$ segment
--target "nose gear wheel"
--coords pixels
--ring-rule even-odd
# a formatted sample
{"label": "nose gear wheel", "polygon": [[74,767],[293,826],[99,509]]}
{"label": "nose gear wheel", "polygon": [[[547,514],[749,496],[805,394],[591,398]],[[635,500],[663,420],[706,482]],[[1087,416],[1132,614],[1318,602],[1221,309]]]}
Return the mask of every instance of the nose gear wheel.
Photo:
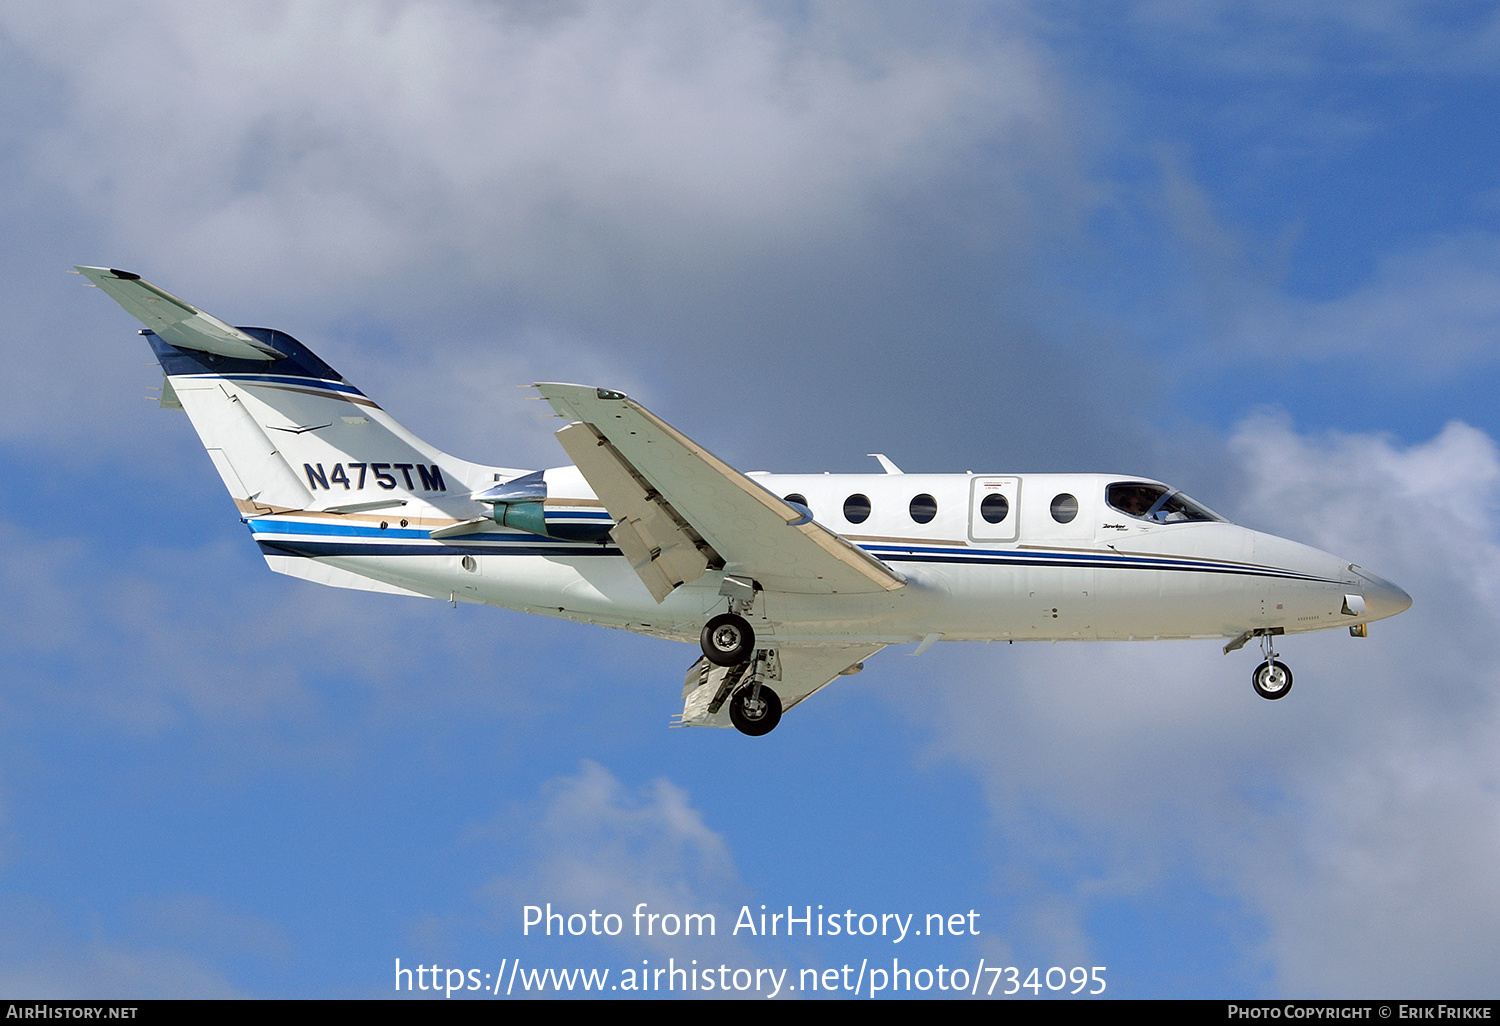
{"label": "nose gear wheel", "polygon": [[1260,664],[1255,670],[1252,677],[1253,687],[1260,696],[1268,700],[1277,700],[1282,698],[1291,690],[1293,680],[1291,672],[1286,665],[1278,661],[1273,660]]}
{"label": "nose gear wheel", "polygon": [[1293,683],[1293,677],[1289,668],[1277,659],[1271,634],[1262,635],[1262,646],[1265,657],[1265,661],[1256,667],[1252,675],[1252,684],[1257,694],[1268,700],[1279,700],[1289,692]]}

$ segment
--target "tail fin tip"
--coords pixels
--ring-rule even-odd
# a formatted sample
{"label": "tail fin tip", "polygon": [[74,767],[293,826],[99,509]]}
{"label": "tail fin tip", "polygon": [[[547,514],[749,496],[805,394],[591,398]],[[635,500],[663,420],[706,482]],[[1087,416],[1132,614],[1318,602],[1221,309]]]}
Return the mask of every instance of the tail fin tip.
{"label": "tail fin tip", "polygon": [[285,359],[286,354],[142,279],[135,273],[110,268],[75,265],[75,269],[168,343],[179,348],[265,363]]}

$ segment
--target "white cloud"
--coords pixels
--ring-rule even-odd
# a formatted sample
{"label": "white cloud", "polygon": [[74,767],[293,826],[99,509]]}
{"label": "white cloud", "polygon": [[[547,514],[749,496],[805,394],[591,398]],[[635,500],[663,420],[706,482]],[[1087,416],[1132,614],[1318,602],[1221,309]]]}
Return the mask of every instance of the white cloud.
{"label": "white cloud", "polygon": [[[734,942],[728,939],[739,909],[733,898],[744,890],[725,838],[707,826],[685,790],[663,777],[634,792],[598,763],[584,759],[576,775],[553,779],[544,788],[541,810],[523,815],[530,844],[526,867],[517,874],[494,878],[485,888],[507,929],[519,922],[523,905],[551,905],[562,913],[616,912],[626,920],[617,943],[635,950],[679,951],[683,939],[656,934],[637,938],[631,914],[641,902],[649,913],[685,915],[711,913],[716,917],[716,940],[693,941],[692,951],[706,960],[726,953]],[[515,843],[517,817],[508,814],[503,821],[485,832]]]}
{"label": "white cloud", "polygon": [[[0,11],[0,43],[11,91],[7,207],[35,237],[83,236],[103,254],[235,322],[274,323],[302,336],[435,443],[466,457],[543,466],[562,457],[512,385],[564,373],[631,389],[659,366],[680,368],[684,387],[640,397],[696,395],[721,411],[721,376],[795,357],[804,373],[760,395],[772,414],[803,450],[874,423],[924,453],[966,431],[1011,461],[1046,444],[1074,453],[1127,432],[1113,412],[1149,357],[1062,353],[1024,329],[1048,297],[1027,296],[1025,317],[998,314],[1037,223],[1056,241],[1068,214],[1087,207],[1070,89],[1032,36],[989,11],[979,32],[960,13],[904,15],[900,6],[613,3],[89,3],[65,0]],[[1182,868],[1254,909],[1283,990],[1464,989],[1496,951],[1497,902],[1482,856],[1495,842],[1495,445],[1461,424],[1421,447],[1368,437],[1309,439],[1266,419],[1246,424],[1235,448],[1252,488],[1240,518],[1354,558],[1412,590],[1418,605],[1362,642],[1328,636],[1286,642],[1299,685],[1287,703],[1259,703],[1248,690],[1249,654],[1227,659],[1210,644],[993,648],[960,656],[990,681],[941,689],[938,747],[976,768],[1020,880],[1036,877],[1024,918],[1066,964],[1090,962],[1089,909],[1148,891]],[[119,543],[55,536],[0,522],[14,647],[38,663],[69,650],[36,690],[6,689],[7,712],[53,698],[131,731],[188,721],[236,730],[309,723],[307,748],[348,746],[378,724],[502,706],[526,729],[526,674],[460,626],[425,624],[422,605],[272,578],[223,584],[246,567],[211,545],[128,555],[161,565],[122,571]],[[15,297],[15,345],[4,435],[103,468],[64,485],[63,516],[89,517],[121,489],[172,506],[172,474],[219,488],[183,419],[160,413],[150,434],[122,415],[120,384],[148,355],[99,356],[99,335],[132,345],[129,320],[96,295]],[[730,850],[676,783],[635,787],[589,762],[523,814],[533,861],[492,886],[497,899],[626,903],[720,908],[741,885]],[[1456,235],[1387,260],[1368,287],[1329,303],[1267,302],[1231,339],[1240,350],[1325,359],[1378,352],[1404,373],[1448,373],[1484,361],[1497,325],[1497,245],[1485,235]],[[1145,5],[1131,9],[1147,36],[1215,75],[1320,74],[1319,49],[1354,38],[1369,63],[1484,69],[1495,21],[1476,18],[1471,45],[1397,5]],[[1215,219],[1223,198],[1191,181],[1188,156],[1166,174],[1167,211],[1195,253],[1240,274],[1245,242]],[[1326,150],[1329,124],[1359,122],[1358,111],[1301,106],[1288,133]],[[369,376],[317,339],[354,335],[348,310],[370,311]],[[786,329],[742,353],[731,323],[749,311]],[[761,429],[729,418],[680,424],[708,444]],[[1159,325],[1159,293],[1131,266],[1121,284]],[[1275,86],[1238,97],[1249,125],[1266,126],[1286,108],[1260,102]],[[317,674],[330,664],[358,679],[351,711]],[[89,330],[56,332],[57,310],[88,305]],[[650,342],[635,307],[652,309],[677,338]],[[888,401],[893,366],[917,400],[907,412]],[[1212,313],[1245,309],[1242,287],[1227,281]],[[1099,115],[1097,129],[1129,160],[1118,117]],[[170,618],[190,606],[198,632],[177,633]],[[1028,402],[994,404],[994,381]],[[479,610],[504,632],[520,618]],[[1111,376],[1094,402],[1092,366]],[[396,358],[380,338],[413,339]],[[53,482],[28,464],[18,480]],[[536,667],[558,649],[537,641]],[[620,332],[618,353],[593,340]]]}
{"label": "white cloud", "polygon": [[1373,626],[1371,642],[1382,646],[1376,660],[1364,660],[1338,719],[1323,723],[1284,784],[1296,797],[1299,874],[1247,873],[1258,902],[1274,926],[1273,942],[1282,981],[1288,993],[1414,993],[1482,996],[1489,993],[1500,940],[1500,894],[1491,866],[1500,832],[1500,667],[1492,642],[1500,617],[1500,458],[1494,438],[1463,424],[1451,424],[1429,443],[1403,447],[1367,435],[1298,439],[1284,424],[1258,420],[1244,425],[1234,441],[1253,479],[1261,517],[1279,516],[1307,541],[1357,557],[1406,586],[1416,603],[1401,619]]}
{"label": "white cloud", "polygon": [[1328,0],[1316,3],[1290,3],[1285,0],[1245,0],[1183,3],[1172,0],[1143,0],[1129,5],[1129,18],[1145,41],[1213,73],[1272,79],[1323,74],[1331,65],[1380,73],[1414,70],[1425,75],[1493,73],[1495,53],[1500,49],[1500,19],[1488,5],[1436,5],[1416,0]]}
{"label": "white cloud", "polygon": [[1297,436],[1283,420],[1264,416],[1244,423],[1230,444],[1248,473],[1247,499],[1240,516],[1266,528],[1357,559],[1391,579],[1404,580],[1418,603],[1410,614],[1388,625],[1407,634],[1415,621],[1424,621],[1431,634],[1447,639],[1442,649],[1462,638],[1483,652],[1488,629],[1500,615],[1500,507],[1500,456],[1494,439],[1467,424],[1451,423],[1432,441],[1403,448],[1377,436],[1336,434],[1314,441]]}
{"label": "white cloud", "polygon": [[1330,635],[1286,638],[1277,646],[1297,674],[1297,690],[1283,703],[1263,703],[1248,688],[1251,658],[1226,658],[1210,643],[1027,647],[972,658],[973,673],[1004,678],[945,688],[937,744],[978,771],[1006,849],[1020,860],[1004,886],[1062,864],[1074,867],[1064,888],[1020,889],[1039,936],[1085,937],[1089,913],[1105,901],[1148,895],[1178,874],[1243,903],[1266,936],[1264,954],[1277,994],[1481,996],[1490,990],[1500,939],[1500,896],[1491,865],[1500,830],[1500,665],[1492,641],[1500,622],[1500,546],[1496,503],[1500,461],[1494,439],[1458,423],[1427,444],[1403,446],[1371,436],[1301,437],[1276,419],[1243,424],[1233,441],[1252,494],[1240,518],[1358,560],[1410,590],[1416,605],[1400,617],[1373,625],[1368,641]]}
{"label": "white cloud", "polygon": [[1242,323],[1232,332],[1231,344],[1238,350],[1316,362],[1340,360],[1379,361],[1382,368],[1396,367],[1403,378],[1421,383],[1448,379],[1475,367],[1492,367],[1500,338],[1500,237],[1478,232],[1432,240],[1421,247],[1383,256],[1370,280],[1344,297],[1318,302],[1268,296],[1249,304]]}

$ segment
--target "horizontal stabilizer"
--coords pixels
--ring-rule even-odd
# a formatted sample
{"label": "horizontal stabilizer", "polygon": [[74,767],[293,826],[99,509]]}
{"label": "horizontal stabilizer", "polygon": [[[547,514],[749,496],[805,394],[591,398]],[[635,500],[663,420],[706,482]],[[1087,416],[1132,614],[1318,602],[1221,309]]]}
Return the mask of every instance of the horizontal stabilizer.
{"label": "horizontal stabilizer", "polygon": [[269,362],[284,359],[285,354],[126,271],[75,265],[76,269],[165,341],[178,348],[195,350],[232,358]]}

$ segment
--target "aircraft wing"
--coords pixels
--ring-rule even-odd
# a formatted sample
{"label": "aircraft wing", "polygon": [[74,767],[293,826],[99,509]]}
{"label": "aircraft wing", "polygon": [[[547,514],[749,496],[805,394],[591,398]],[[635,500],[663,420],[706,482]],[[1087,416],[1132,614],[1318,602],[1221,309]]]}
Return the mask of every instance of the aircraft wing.
{"label": "aircraft wing", "polygon": [[268,362],[283,359],[284,354],[130,273],[114,269],[74,265],[75,269],[168,343],[179,348],[208,352],[227,357]]}
{"label": "aircraft wing", "polygon": [[711,569],[755,579],[767,590],[812,594],[854,594],[896,590],[905,585],[905,578],[849,541],[807,518],[802,512],[736,470],[621,393],[580,385],[541,383],[536,386],[559,414],[575,421],[556,433],[559,440],[617,524],[611,535],[657,601]]}
{"label": "aircraft wing", "polygon": [[[784,712],[844,674],[862,667],[863,662],[886,646],[884,645],[797,645],[775,646],[776,660],[773,674],[763,681],[777,693]],[[721,696],[726,680],[731,691],[739,682],[738,668],[716,666],[702,657],[687,672],[683,690],[684,708],[677,725],[729,727],[727,693]]]}

